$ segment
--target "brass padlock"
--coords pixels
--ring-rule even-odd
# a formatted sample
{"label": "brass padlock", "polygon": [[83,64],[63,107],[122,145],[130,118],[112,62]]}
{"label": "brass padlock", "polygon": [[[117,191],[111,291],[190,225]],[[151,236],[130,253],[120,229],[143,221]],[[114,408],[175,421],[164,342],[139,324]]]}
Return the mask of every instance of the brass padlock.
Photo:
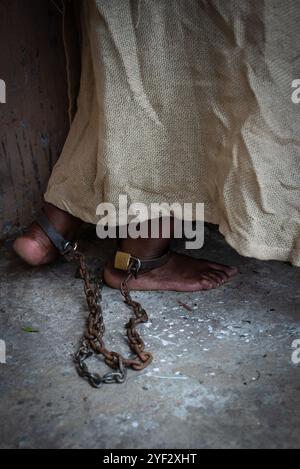
{"label": "brass padlock", "polygon": [[131,255],[128,253],[120,251],[117,251],[115,257],[114,264],[114,268],[119,270],[128,271],[131,260]]}

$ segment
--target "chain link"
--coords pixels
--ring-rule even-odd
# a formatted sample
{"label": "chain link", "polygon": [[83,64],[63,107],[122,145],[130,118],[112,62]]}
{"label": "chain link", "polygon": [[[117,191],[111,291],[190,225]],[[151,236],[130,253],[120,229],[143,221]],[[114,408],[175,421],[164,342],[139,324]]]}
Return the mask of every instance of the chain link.
{"label": "chain link", "polygon": [[[135,358],[126,358],[116,352],[108,350],[105,346],[104,339],[105,328],[101,302],[102,304],[102,295],[103,279],[97,282],[92,282],[83,254],[77,250],[77,245],[74,246],[70,245],[69,249],[63,256],[69,261],[73,260],[79,264],[79,273],[84,282],[84,290],[89,313],[86,328],[78,349],[74,356],[74,360],[78,374],[83,378],[87,380],[92,387],[99,388],[104,384],[117,383],[124,383],[127,373],[127,368],[131,368],[135,370],[142,370],[151,363],[153,358],[151,353],[145,350],[145,343],[136,329],[139,324],[148,322],[148,315],[139,302],[133,300],[131,296],[128,284],[131,278],[137,274],[133,265],[130,266],[126,277],[121,285],[120,290],[126,304],[131,308],[133,315],[129,320],[125,326],[127,334],[129,348],[135,354]],[[95,354],[103,356],[106,364],[113,370],[101,376],[96,373],[92,373],[87,366],[86,360]]]}

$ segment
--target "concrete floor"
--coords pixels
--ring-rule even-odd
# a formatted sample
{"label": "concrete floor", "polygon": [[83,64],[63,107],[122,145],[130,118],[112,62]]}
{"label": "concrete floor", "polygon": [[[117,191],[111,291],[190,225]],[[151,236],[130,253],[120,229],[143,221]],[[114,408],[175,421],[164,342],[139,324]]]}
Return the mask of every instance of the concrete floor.
{"label": "concrete floor", "polygon": [[[264,262],[241,257],[230,248],[212,227],[203,251],[192,254],[237,265],[241,274],[231,283],[216,290],[203,293],[139,293],[134,295],[145,305],[150,317],[150,323],[141,327],[148,348],[154,353],[154,363],[142,372],[129,371],[127,382],[122,385],[107,385],[99,390],[93,389],[76,374],[71,358],[84,326],[86,313],[81,280],[74,278],[74,265],[60,261],[53,265],[40,268],[32,268],[25,265],[5,246],[1,248],[0,259],[1,277],[0,338],[7,343],[7,363],[0,365],[0,447],[5,448],[264,448],[300,447],[300,366],[291,361],[293,339],[300,339],[300,270],[280,262]],[[129,313],[118,292],[104,287],[104,304],[107,330],[106,341],[114,349],[126,351],[123,326]],[[100,266],[114,248],[111,242],[95,240],[90,244],[86,233],[83,242],[94,268]],[[178,300],[192,307],[192,313],[178,304]],[[38,329],[37,333],[23,332],[26,327]],[[104,369],[103,364],[94,361],[94,369]]]}

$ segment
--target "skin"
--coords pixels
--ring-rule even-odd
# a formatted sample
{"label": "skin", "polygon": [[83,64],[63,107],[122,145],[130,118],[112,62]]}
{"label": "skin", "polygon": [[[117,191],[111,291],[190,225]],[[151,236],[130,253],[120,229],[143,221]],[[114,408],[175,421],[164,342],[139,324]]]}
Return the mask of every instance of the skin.
{"label": "skin", "polygon": [[[35,223],[33,223],[26,232],[26,233],[15,240],[13,247],[16,253],[26,262],[31,265],[36,266],[51,263],[60,255],[57,250],[42,229]],[[49,220],[60,234],[61,234],[67,239],[74,240],[79,229],[82,223],[80,220],[50,204],[46,203],[44,207],[44,211]]]}
{"label": "skin", "polygon": [[[237,274],[237,269],[205,260],[194,259],[192,257],[172,252],[166,264],[146,273],[139,275],[137,279],[132,279],[129,284],[130,288],[136,290],[145,290],[194,291],[209,290],[217,287],[227,282]],[[55,260],[59,255],[56,249],[43,231],[37,224],[33,223],[25,234],[16,239],[13,246],[16,253],[29,264],[34,266],[47,264]],[[168,251],[171,239],[132,239],[128,238],[121,241],[119,249],[142,259],[148,259],[157,257]],[[46,202],[44,209],[47,216],[57,230],[67,239],[74,240],[77,232],[82,222],[76,218]],[[113,288],[119,288],[121,282],[125,276],[124,272],[114,269],[112,260],[106,267],[104,273],[104,278],[107,285]]]}

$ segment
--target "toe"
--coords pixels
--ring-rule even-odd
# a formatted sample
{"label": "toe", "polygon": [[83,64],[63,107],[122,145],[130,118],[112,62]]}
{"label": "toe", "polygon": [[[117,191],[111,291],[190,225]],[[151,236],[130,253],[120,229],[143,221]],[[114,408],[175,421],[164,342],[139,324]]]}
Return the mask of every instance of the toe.
{"label": "toe", "polygon": [[229,278],[233,277],[238,274],[238,269],[236,267],[232,266],[226,266],[226,270],[223,270],[223,272],[225,272],[228,277]]}
{"label": "toe", "polygon": [[227,278],[225,274],[224,275],[225,279],[224,279],[222,274],[217,272],[218,271],[211,271],[207,273],[207,276],[212,279],[217,283],[217,286],[219,286],[224,283],[226,278]]}
{"label": "toe", "polygon": [[232,277],[238,273],[238,269],[236,267],[223,265],[222,264],[214,263],[210,262],[209,265],[213,270],[225,273],[228,277]]}
{"label": "toe", "polygon": [[215,288],[219,286],[219,284],[218,280],[217,280],[211,276],[207,274],[202,274],[201,277],[201,281],[206,282],[210,285],[210,289],[213,288]]}
{"label": "toe", "polygon": [[214,288],[213,282],[208,279],[204,278],[201,278],[200,283],[199,281],[200,288],[198,289],[203,290],[209,290],[213,288]]}
{"label": "toe", "polygon": [[225,272],[217,270],[213,270],[210,274],[210,275],[212,274],[217,277],[218,281],[222,284],[227,282],[229,278],[227,274]]}

